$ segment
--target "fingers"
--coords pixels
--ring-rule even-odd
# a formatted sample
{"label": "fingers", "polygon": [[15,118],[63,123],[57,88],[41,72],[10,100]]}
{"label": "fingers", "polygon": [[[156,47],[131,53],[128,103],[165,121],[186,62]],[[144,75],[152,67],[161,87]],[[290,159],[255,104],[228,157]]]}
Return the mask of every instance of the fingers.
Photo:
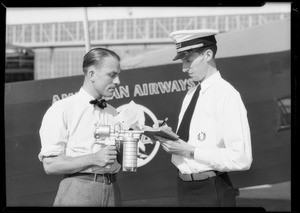
{"label": "fingers", "polygon": [[180,143],[187,143],[187,142],[182,140],[182,139],[179,138],[177,142]]}
{"label": "fingers", "polygon": [[108,145],[103,148],[107,151],[106,153],[110,155],[116,155],[117,153],[117,147],[114,145]]}
{"label": "fingers", "polygon": [[108,146],[108,155],[113,156],[115,158],[116,158],[117,152],[116,146]]}
{"label": "fingers", "polygon": [[117,158],[117,153],[116,146],[112,145],[113,146],[106,146],[107,151],[106,156],[106,163],[109,164],[113,164]]}
{"label": "fingers", "polygon": [[153,124],[152,127],[153,128],[157,129],[158,127],[159,129],[159,125],[163,122],[161,120],[161,123],[159,119],[158,122]]}
{"label": "fingers", "polygon": [[164,143],[168,141],[168,139],[155,135],[154,136],[155,138],[161,142]]}
{"label": "fingers", "polygon": [[164,121],[163,120],[159,120],[158,118],[157,122],[160,124]]}
{"label": "fingers", "polygon": [[155,123],[156,124],[153,124],[152,128],[157,129],[159,128],[159,125]]}
{"label": "fingers", "polygon": [[161,141],[161,137],[154,135],[154,138],[159,141]]}
{"label": "fingers", "polygon": [[116,155],[117,153],[117,151],[115,150],[110,150],[106,153],[109,155]]}
{"label": "fingers", "polygon": [[109,160],[105,163],[109,164],[113,164],[115,161],[116,160],[111,160],[113,159]]}
{"label": "fingers", "polygon": [[98,157],[99,156],[104,156],[102,157],[107,156],[111,158],[109,159],[115,159],[117,154],[116,146],[105,146],[105,147],[97,152]]}
{"label": "fingers", "polygon": [[154,123],[152,127],[155,128],[160,128],[158,127],[162,128],[171,130],[171,129],[167,124],[165,120],[156,120],[158,121]]}
{"label": "fingers", "polygon": [[164,149],[168,154],[170,150],[169,149],[166,144],[162,144],[163,149]]}
{"label": "fingers", "polygon": [[105,149],[112,150],[116,150],[116,145],[109,145],[105,146]]}
{"label": "fingers", "polygon": [[158,136],[155,135],[154,137],[160,142],[162,143],[160,144],[166,144],[171,145],[173,143],[178,143],[178,141],[175,141],[171,140]]}
{"label": "fingers", "polygon": [[113,160],[114,160],[118,157],[115,155],[108,155],[108,159]]}
{"label": "fingers", "polygon": [[103,167],[103,166],[112,164],[116,161],[117,157],[117,153],[116,146],[114,145],[109,145],[107,146],[106,146],[101,149],[96,153],[95,154],[96,158],[95,165]]}
{"label": "fingers", "polygon": [[114,163],[116,159],[116,155],[108,155],[105,159],[105,164],[113,164]]}

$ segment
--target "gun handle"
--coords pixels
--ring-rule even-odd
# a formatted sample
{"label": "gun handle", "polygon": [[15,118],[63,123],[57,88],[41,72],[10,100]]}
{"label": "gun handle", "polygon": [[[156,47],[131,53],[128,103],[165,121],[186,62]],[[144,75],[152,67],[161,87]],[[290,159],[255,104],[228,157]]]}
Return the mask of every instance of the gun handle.
{"label": "gun handle", "polygon": [[[116,139],[114,138],[107,138],[105,141],[105,145],[109,146],[116,145]],[[106,165],[105,167],[106,169],[110,169],[111,167],[111,165]]]}

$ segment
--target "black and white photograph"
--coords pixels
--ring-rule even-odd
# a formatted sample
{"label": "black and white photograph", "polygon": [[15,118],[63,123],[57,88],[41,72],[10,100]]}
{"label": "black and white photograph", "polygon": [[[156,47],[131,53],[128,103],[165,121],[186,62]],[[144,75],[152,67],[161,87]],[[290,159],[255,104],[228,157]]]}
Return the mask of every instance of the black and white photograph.
{"label": "black and white photograph", "polygon": [[278,212],[293,211],[291,179],[292,175],[291,146],[292,101],[293,85],[291,72],[292,68],[292,2],[267,2],[257,6],[121,6],[19,7],[0,4],[5,14],[5,36],[4,121],[4,140],[5,205],[8,209],[12,207],[121,207],[182,207],[224,209],[247,209]]}

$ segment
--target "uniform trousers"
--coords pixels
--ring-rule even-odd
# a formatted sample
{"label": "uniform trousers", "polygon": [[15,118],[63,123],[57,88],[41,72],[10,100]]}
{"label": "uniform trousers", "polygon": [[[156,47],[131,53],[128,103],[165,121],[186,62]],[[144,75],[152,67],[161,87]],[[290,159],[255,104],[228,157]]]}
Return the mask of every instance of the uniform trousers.
{"label": "uniform trousers", "polygon": [[64,179],[60,183],[59,188],[54,202],[54,206],[73,206],[90,207],[94,206],[99,207],[116,207],[121,206],[121,196],[119,188],[117,182],[114,182],[108,185],[104,182],[100,182],[88,180],[81,179],[76,177],[69,177]]}
{"label": "uniform trousers", "polygon": [[183,181],[181,178],[177,177],[178,206],[183,207],[236,207],[235,192],[231,182],[227,173],[222,173],[222,174],[202,180],[194,181]]}

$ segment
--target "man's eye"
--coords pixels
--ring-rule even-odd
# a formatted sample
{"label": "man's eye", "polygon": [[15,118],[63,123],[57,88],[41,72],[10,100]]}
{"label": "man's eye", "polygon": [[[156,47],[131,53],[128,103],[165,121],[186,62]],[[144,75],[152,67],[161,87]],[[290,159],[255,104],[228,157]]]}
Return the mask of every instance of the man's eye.
{"label": "man's eye", "polygon": [[114,73],[112,73],[108,75],[112,78],[118,77],[116,76],[119,74]]}

